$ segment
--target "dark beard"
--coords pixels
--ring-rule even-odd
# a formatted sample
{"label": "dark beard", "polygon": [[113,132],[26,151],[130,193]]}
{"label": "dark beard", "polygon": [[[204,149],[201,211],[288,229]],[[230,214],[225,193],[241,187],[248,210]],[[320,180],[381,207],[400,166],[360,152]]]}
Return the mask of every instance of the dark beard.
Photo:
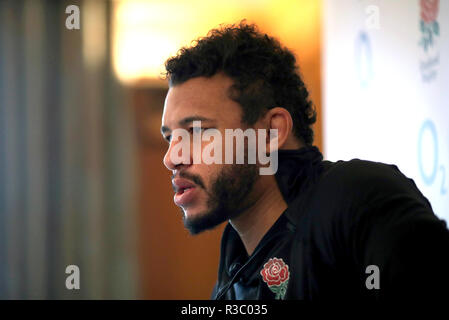
{"label": "dark beard", "polygon": [[[253,204],[248,197],[253,188],[254,184],[257,180],[259,176],[259,170],[257,165],[251,164],[237,164],[233,165],[225,166],[213,183],[210,192],[203,188],[207,192],[208,197],[207,205],[208,211],[200,213],[194,218],[187,219],[184,214],[184,226],[189,230],[190,234],[195,235],[206,230],[211,229],[228,220],[238,216]],[[200,178],[191,177],[194,182]]]}

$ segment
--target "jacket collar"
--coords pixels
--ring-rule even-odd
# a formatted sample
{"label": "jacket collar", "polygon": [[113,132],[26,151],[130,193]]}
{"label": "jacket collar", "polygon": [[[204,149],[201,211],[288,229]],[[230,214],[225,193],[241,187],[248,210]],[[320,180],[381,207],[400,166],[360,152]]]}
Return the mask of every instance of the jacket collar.
{"label": "jacket collar", "polygon": [[275,177],[281,192],[286,202],[289,204],[302,192],[309,186],[314,183],[321,173],[323,169],[322,163],[323,157],[317,146],[307,146],[302,148],[293,150],[278,150],[278,157],[279,165]]}
{"label": "jacket collar", "polygon": [[222,269],[220,272],[226,272],[226,279],[221,279],[226,281],[232,278],[239,269],[249,262],[251,262],[247,268],[245,274],[252,274],[265,257],[263,253],[267,251],[266,245],[271,242],[272,239],[292,231],[292,229],[289,225],[286,214],[288,211],[288,207],[265,235],[255,249],[252,255],[249,257],[238,234],[228,222],[223,234],[221,253]]}

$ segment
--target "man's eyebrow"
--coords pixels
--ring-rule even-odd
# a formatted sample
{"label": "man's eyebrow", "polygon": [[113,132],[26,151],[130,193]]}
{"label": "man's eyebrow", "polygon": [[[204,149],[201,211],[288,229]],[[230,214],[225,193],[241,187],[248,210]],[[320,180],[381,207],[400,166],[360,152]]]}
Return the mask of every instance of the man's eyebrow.
{"label": "man's eyebrow", "polygon": [[[213,119],[208,118],[200,116],[190,116],[185,118],[184,118],[177,123],[181,126],[182,126],[186,125],[194,121],[213,121]],[[170,128],[166,127],[167,126],[162,126],[161,129],[161,133],[164,133],[168,131],[171,131]]]}
{"label": "man's eyebrow", "polygon": [[187,117],[179,121],[179,125],[182,126],[190,123],[194,121],[212,121],[214,120],[205,117],[199,116],[189,116],[191,117]]}

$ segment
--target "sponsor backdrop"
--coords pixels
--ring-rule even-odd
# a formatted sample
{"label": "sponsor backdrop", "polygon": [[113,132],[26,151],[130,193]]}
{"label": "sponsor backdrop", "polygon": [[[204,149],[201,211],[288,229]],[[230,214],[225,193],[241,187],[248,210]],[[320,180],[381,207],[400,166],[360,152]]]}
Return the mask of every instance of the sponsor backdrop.
{"label": "sponsor backdrop", "polygon": [[449,1],[399,0],[370,1],[356,0],[326,0],[324,8],[323,25],[323,72],[324,112],[323,125],[325,158],[333,161],[357,158],[396,164],[403,173],[414,180],[418,187],[430,201],[436,214],[448,222],[449,218]]}

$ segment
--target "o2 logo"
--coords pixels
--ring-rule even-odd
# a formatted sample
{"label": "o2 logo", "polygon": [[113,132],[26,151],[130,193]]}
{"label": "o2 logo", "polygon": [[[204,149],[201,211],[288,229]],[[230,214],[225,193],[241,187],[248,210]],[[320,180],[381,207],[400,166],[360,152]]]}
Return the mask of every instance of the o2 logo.
{"label": "o2 logo", "polygon": [[359,35],[356,39],[355,46],[355,58],[356,68],[358,72],[358,75],[361,86],[364,87],[368,86],[371,81],[373,77],[372,58],[372,52],[371,43],[369,38],[366,32],[361,31]]}
{"label": "o2 logo", "polygon": [[425,184],[432,185],[436,179],[438,171],[440,171],[442,175],[442,181],[440,193],[444,195],[448,191],[445,187],[445,167],[442,165],[439,166],[438,159],[439,155],[438,150],[438,138],[436,129],[434,123],[429,119],[422,124],[419,132],[418,141],[418,163],[421,176]]}

